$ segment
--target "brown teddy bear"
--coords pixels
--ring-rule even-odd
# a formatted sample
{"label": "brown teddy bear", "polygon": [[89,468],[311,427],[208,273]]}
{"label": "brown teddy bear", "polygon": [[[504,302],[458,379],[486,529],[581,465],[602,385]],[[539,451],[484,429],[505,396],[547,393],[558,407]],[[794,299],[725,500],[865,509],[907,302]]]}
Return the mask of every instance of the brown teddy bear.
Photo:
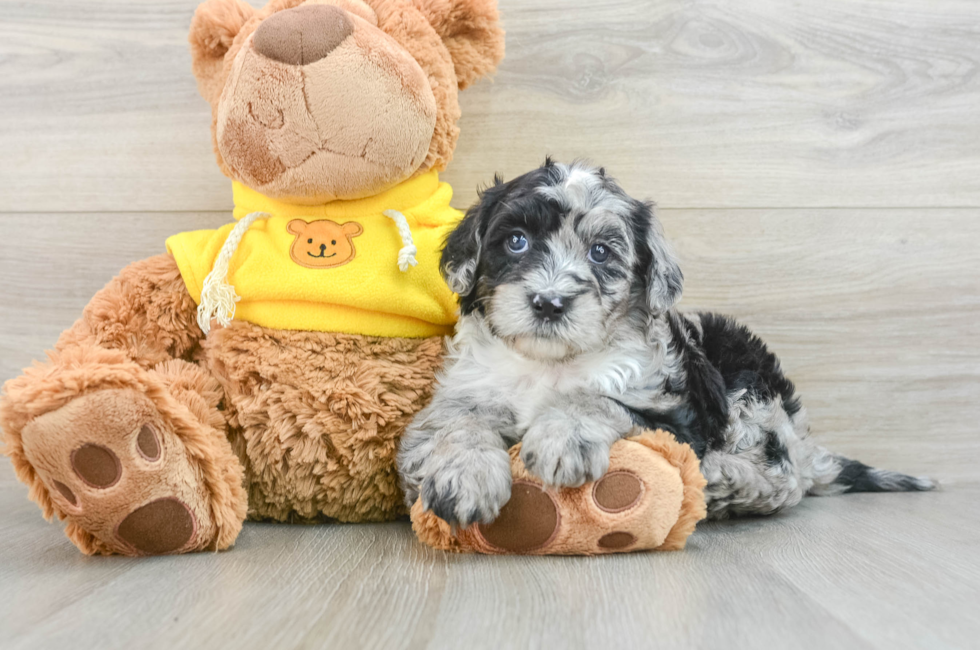
{"label": "brown teddy bear", "polygon": [[438,273],[439,245],[462,215],[448,206],[452,190],[438,179],[457,145],[458,91],[494,69],[504,53],[495,0],[273,0],[259,11],[240,0],[208,0],[196,10],[190,33],[194,75],[213,112],[212,133],[218,164],[233,183],[236,223],[218,230],[183,233],[167,240],[167,253],[131,264],[93,298],[78,321],[62,335],[48,360],[7,383],[0,413],[7,455],[46,516],[67,519],[66,535],[85,553],[143,555],[229,548],[246,519],[380,521],[407,514],[394,465],[398,439],[407,422],[427,401],[456,312],[455,300]]}

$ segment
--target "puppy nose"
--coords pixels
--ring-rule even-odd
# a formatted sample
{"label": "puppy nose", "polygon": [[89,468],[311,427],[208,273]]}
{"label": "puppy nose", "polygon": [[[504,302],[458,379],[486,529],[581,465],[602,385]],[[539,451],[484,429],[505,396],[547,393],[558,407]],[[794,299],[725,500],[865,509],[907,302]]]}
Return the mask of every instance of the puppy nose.
{"label": "puppy nose", "polygon": [[536,315],[543,320],[557,320],[563,315],[565,307],[563,299],[559,296],[536,294],[531,300],[532,307]]}
{"label": "puppy nose", "polygon": [[263,55],[274,60],[293,65],[302,65],[312,63],[325,57],[342,43],[353,31],[353,23],[345,10],[332,5],[304,5],[298,7],[274,13],[261,24],[255,33],[253,43],[256,50]]}

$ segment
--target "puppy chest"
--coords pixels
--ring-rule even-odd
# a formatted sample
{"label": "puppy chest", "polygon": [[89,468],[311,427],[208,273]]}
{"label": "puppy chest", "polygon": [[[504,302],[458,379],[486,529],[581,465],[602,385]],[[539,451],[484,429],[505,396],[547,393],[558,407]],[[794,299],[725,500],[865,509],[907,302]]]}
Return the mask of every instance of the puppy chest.
{"label": "puppy chest", "polygon": [[572,380],[561,372],[536,372],[523,375],[496,377],[495,382],[497,400],[514,414],[516,433],[519,437],[543,414],[552,408],[560,408],[572,401],[579,400],[584,396],[595,394],[595,388],[589,385],[588,381],[577,378]]}

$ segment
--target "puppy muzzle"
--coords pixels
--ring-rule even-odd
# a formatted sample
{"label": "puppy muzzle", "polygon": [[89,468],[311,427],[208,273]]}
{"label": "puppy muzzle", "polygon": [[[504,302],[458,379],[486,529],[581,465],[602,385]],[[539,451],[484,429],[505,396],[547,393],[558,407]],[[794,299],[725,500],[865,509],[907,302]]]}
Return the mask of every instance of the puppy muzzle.
{"label": "puppy muzzle", "polygon": [[539,321],[548,322],[557,322],[563,319],[567,311],[570,307],[571,299],[562,295],[535,293],[530,298],[531,310],[534,315]]}

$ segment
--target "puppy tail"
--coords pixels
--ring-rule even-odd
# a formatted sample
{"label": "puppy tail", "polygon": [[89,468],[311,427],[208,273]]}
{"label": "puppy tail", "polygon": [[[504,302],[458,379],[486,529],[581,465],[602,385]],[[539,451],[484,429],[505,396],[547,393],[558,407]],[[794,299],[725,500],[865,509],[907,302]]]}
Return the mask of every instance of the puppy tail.
{"label": "puppy tail", "polygon": [[863,463],[821,450],[825,455],[823,463],[815,463],[814,484],[807,494],[823,496],[854,492],[886,492],[927,491],[935,489],[939,484],[929,477],[916,477],[893,471],[874,468]]}

